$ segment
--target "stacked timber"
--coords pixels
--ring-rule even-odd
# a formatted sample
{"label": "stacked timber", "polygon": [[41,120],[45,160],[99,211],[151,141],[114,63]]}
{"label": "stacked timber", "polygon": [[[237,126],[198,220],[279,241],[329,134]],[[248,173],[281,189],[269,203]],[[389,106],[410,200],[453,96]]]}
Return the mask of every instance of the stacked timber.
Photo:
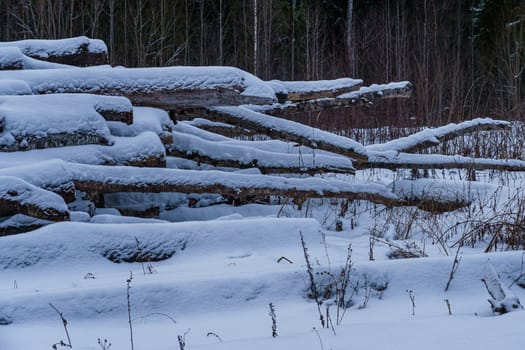
{"label": "stacked timber", "polygon": [[[310,82],[263,81],[247,72],[231,67],[115,68],[107,66],[79,68],[107,64],[107,50],[103,42],[81,37],[54,41],[36,40],[0,43],[0,218],[0,235],[21,232],[54,222],[92,215],[93,207],[104,208],[109,197],[112,207],[133,215],[156,216],[163,208],[162,203],[155,203],[142,212],[117,203],[128,194],[182,194],[192,201],[197,197],[213,194],[242,203],[270,197],[290,198],[299,205],[307,198],[343,198],[349,200],[364,200],[386,206],[416,206],[425,210],[453,210],[470,204],[475,199],[461,194],[445,182],[436,184],[423,179],[412,181],[400,180],[388,186],[360,181],[342,181],[327,177],[312,177],[319,174],[342,174],[343,178],[367,168],[397,168],[425,169],[448,168],[525,170],[525,162],[518,160],[498,160],[412,153],[468,133],[509,128],[508,122],[480,119],[423,131],[386,143],[365,146],[353,139],[291,121],[294,114],[363,105],[372,105],[378,100],[410,97],[411,83],[403,82],[364,86],[362,80],[346,78]],[[265,135],[261,141],[247,141],[231,135]],[[492,189],[479,187],[478,192]]]}

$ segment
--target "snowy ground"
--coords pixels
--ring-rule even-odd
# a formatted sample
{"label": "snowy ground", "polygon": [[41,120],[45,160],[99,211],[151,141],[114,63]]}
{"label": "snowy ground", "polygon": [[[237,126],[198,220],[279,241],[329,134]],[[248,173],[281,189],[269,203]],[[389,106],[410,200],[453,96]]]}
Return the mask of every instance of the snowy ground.
{"label": "snowy ground", "polygon": [[[100,349],[96,339],[108,339],[114,349],[131,349],[127,310],[126,281],[132,271],[130,295],[134,349],[180,349],[176,336],[185,334],[186,349],[422,349],[490,349],[503,345],[507,349],[522,349],[524,337],[522,329],[525,313],[521,311],[499,316],[493,314],[487,301],[489,296],[481,281],[485,264],[490,260],[508,286],[521,274],[523,253],[519,251],[482,254],[483,244],[462,250],[462,261],[448,292],[444,291],[454,259],[454,248],[449,257],[428,238],[414,236],[412,241],[424,249],[429,258],[388,260],[389,247],[378,242],[374,247],[374,261],[369,261],[370,231],[374,224],[371,206],[364,203],[349,210],[356,226],[352,229],[347,218],[343,232],[332,231],[338,206],[326,200],[313,202],[307,219],[292,205],[265,206],[254,204],[237,207],[220,205],[204,208],[179,208],[160,216],[170,221],[207,220],[175,223],[149,223],[107,224],[118,219],[107,214],[100,216],[105,224],[71,222],[51,225],[30,233],[4,237],[0,246],[0,319],[10,325],[0,326],[0,349],[45,349],[62,340],[67,341],[59,316],[48,304],[56,305],[67,320],[73,349]],[[347,309],[340,325],[336,324],[336,305],[330,308],[334,329],[321,329],[316,303],[307,299],[308,280],[299,231],[303,234],[315,272],[329,271],[337,275],[346,258],[348,243],[352,244],[353,269],[350,278],[353,305]],[[168,259],[147,263],[112,262],[132,257],[138,250],[158,256],[172,256]],[[269,302],[275,306],[278,337],[272,338],[272,321],[269,315]],[[525,290],[514,284],[511,290],[525,300]],[[376,180],[388,180],[392,173],[384,172],[386,179],[376,174]],[[408,290],[415,298],[414,315]],[[448,312],[445,299],[450,301],[452,316]],[[372,286],[387,286],[383,292]],[[315,275],[322,286],[322,275]],[[400,246],[405,242],[392,241]]]}

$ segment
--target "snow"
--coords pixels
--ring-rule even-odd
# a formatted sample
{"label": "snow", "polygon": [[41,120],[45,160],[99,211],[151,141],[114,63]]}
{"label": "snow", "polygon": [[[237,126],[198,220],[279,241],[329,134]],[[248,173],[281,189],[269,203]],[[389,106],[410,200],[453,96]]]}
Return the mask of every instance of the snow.
{"label": "snow", "polygon": [[0,95],[31,95],[32,91],[27,83],[21,80],[9,79],[0,80]]}
{"label": "snow", "polygon": [[[33,348],[42,344],[52,344],[65,337],[60,319],[48,305],[51,301],[66,317],[73,345],[81,349],[96,349],[96,338],[109,339],[113,349],[129,348],[125,281],[133,271],[130,294],[136,348],[169,349],[177,346],[176,335],[191,329],[187,336],[187,345],[195,349],[320,349],[319,339],[311,327],[315,326],[325,347],[343,349],[350,345],[357,348],[379,347],[383,348],[434,349],[497,346],[504,336],[506,346],[519,349],[522,341],[520,326],[525,320],[525,313],[518,312],[500,317],[491,317],[486,293],[480,281],[484,264],[489,256],[496,269],[511,277],[519,273],[520,252],[465,255],[449,292],[443,292],[453,257],[383,261],[358,261],[354,266],[351,282],[363,281],[365,274],[369,281],[388,281],[388,286],[380,298],[373,294],[365,308],[359,309],[364,299],[364,290],[360,289],[340,326],[334,325],[337,335],[320,327],[314,303],[305,300],[306,274],[298,232],[303,232],[311,257],[321,262],[316,268],[335,271],[344,258],[348,238],[360,243],[359,234],[341,238],[340,233],[325,232],[331,261],[328,266],[320,225],[310,219],[255,218],[249,219],[171,224],[95,224],[67,223],[55,224],[24,235],[4,237],[0,250],[0,264],[4,269],[0,279],[0,315],[14,323],[0,327],[0,343],[7,348]],[[156,273],[144,275],[142,263],[112,263],[105,256],[119,250],[123,259],[136,253],[137,241],[142,251],[154,254],[176,252],[168,260],[150,263]],[[268,305],[271,301],[276,306],[278,338],[272,338]],[[416,315],[412,316],[406,289],[411,289],[416,297]],[[160,316],[140,317],[157,312],[169,315],[176,323]],[[444,301],[450,299],[453,314],[449,317]],[[209,332],[217,333],[222,341],[205,335]],[[293,264],[276,261],[285,255]],[[516,289],[520,297],[525,293]]]}
{"label": "snow", "polygon": [[151,223],[156,223],[154,224],[163,223],[168,223],[168,221],[160,220],[157,219],[141,218],[126,216],[121,216],[106,214],[98,214],[89,219],[90,223],[97,224],[128,224]]}
{"label": "snow", "polygon": [[9,202],[16,202],[23,206],[36,206],[40,208],[44,211],[51,210],[55,210],[61,212],[68,212],[68,209],[62,198],[56,194],[44,190],[16,177],[4,176],[0,176],[0,201]]}
{"label": "snow", "polygon": [[108,122],[108,126],[112,134],[117,136],[128,137],[136,136],[145,131],[153,132],[163,139],[166,138],[172,138],[171,133],[174,127],[173,123],[169,117],[168,113],[162,110],[156,108],[142,107],[133,107],[133,122],[131,125],[127,125],[121,122]]}
{"label": "snow", "polygon": [[107,53],[107,48],[105,44],[102,40],[88,38],[83,36],[65,39],[49,40],[41,40],[35,39],[5,42],[0,42],[0,47],[18,47],[25,55],[44,59],[50,56],[60,56],[76,54],[81,46],[86,45],[89,52],[98,53]]}
{"label": "snow", "polygon": [[196,118],[190,122],[182,121],[184,122],[179,122],[175,125],[174,130],[180,133],[183,133],[189,135],[193,135],[205,140],[212,141],[228,141],[232,139],[215,133],[209,132],[205,130],[200,129],[199,126],[208,125],[212,125],[224,127],[234,127],[228,124],[211,122],[206,123],[204,119],[200,118]]}

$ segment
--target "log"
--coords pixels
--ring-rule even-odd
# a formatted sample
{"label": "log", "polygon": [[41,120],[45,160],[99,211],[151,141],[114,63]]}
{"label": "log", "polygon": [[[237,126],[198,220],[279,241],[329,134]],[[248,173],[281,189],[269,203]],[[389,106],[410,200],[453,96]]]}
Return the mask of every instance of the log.
{"label": "log", "polygon": [[365,148],[369,151],[383,152],[387,151],[406,152],[411,152],[437,145],[443,142],[454,138],[460,136],[479,131],[508,129],[512,128],[510,122],[488,118],[478,118],[457,124],[453,123],[444,126],[431,129],[426,129],[411,135],[381,144],[370,145]]}
{"label": "log", "polygon": [[44,149],[33,150],[21,152],[10,152],[0,153],[0,168],[28,165],[34,164],[36,158],[40,161],[55,159],[61,159],[67,161],[84,164],[105,165],[124,165],[142,167],[166,167],[166,151],[158,136],[152,132],[145,132],[133,137],[113,137],[114,144],[110,146],[92,145],[86,145]]}
{"label": "log", "polygon": [[244,127],[273,138],[283,139],[305,145],[309,147],[336,153],[361,161],[367,161],[367,154],[364,146],[351,139],[333,134],[326,131],[311,127],[298,123],[256,112],[242,106],[240,107],[213,107],[209,108],[206,118],[211,120]]}
{"label": "log", "polygon": [[0,71],[0,80],[7,79],[16,79],[25,81],[31,89],[34,94],[85,93],[128,97],[134,105],[155,107],[167,110],[184,107],[198,107],[214,105],[266,104],[276,102],[275,93],[268,85],[256,77],[239,69],[228,67],[174,67],[152,68],[119,68],[98,67],[87,69],[24,70],[20,71]]}
{"label": "log", "polygon": [[242,142],[229,144],[206,140],[195,136],[177,132],[174,132],[174,141],[172,145],[168,146],[167,151],[168,155],[180,157],[221,167],[242,168],[240,169],[253,168],[258,168],[263,174],[278,173],[291,173],[308,174],[333,173],[354,174],[355,170],[352,165],[352,163],[348,158],[340,157],[332,157],[324,155],[317,155],[307,154],[301,155],[262,151],[256,148],[244,146]]}
{"label": "log", "polygon": [[[0,169],[0,176],[16,176],[36,186],[50,190],[71,188],[71,182],[77,190],[89,193],[97,193],[101,194],[123,192],[156,193],[166,192],[193,193],[217,193],[227,197],[243,199],[251,197],[280,196],[295,198],[299,202],[307,198],[343,198],[353,200],[366,200],[388,206],[417,206],[425,210],[435,210],[441,207],[446,209],[454,205],[458,207],[459,200],[444,195],[439,186],[431,184],[425,188],[424,183],[412,182],[426,191],[424,196],[399,196],[383,185],[375,184],[351,184],[344,181],[315,178],[288,178],[264,175],[248,175],[218,171],[206,171],[142,168],[131,167],[86,165],[66,162],[58,160],[52,160],[25,167],[17,167]],[[396,182],[395,189],[403,187],[400,183]],[[464,200],[463,205],[470,204]]]}
{"label": "log", "polygon": [[525,161],[514,159],[502,159],[504,160],[481,158],[473,158],[456,155],[452,156],[433,154],[415,154],[391,152],[378,152],[370,151],[368,161],[364,162],[357,162],[354,164],[357,169],[365,169],[380,168],[393,170],[402,169],[457,169],[480,170],[519,171],[525,171]]}
{"label": "log", "polygon": [[286,93],[288,101],[295,102],[299,102],[316,99],[329,98],[334,98],[342,94],[358,90],[360,88],[363,81],[360,79],[341,78],[333,80],[305,81],[285,81],[273,80],[269,82],[276,86],[282,87],[276,92]]}
{"label": "log", "polygon": [[26,40],[6,42],[0,42],[0,47],[17,47],[23,54],[33,58],[45,61],[82,67],[108,64],[107,47],[103,41],[82,36],[73,38],[53,40]]}
{"label": "log", "polygon": [[485,266],[483,278],[481,279],[485,286],[491,298],[488,300],[491,306],[492,311],[499,314],[502,314],[523,309],[523,307],[520,303],[519,298],[506,286],[502,282],[499,277],[490,260],[488,260]]}
{"label": "log", "polygon": [[412,86],[410,82],[399,82],[380,85],[373,85],[366,87],[362,87],[356,91],[340,95],[334,98],[326,98],[310,100],[300,102],[281,104],[275,104],[257,107],[250,107],[256,111],[275,116],[285,118],[290,117],[297,113],[318,112],[334,109],[351,107],[352,106],[369,105],[373,104],[376,100],[396,98],[408,98],[411,96]]}
{"label": "log", "polygon": [[6,176],[0,176],[0,216],[4,216],[16,214],[22,214],[45,220],[56,221],[65,221],[69,220],[69,212],[67,206],[61,197],[54,193],[44,190],[18,178]]}

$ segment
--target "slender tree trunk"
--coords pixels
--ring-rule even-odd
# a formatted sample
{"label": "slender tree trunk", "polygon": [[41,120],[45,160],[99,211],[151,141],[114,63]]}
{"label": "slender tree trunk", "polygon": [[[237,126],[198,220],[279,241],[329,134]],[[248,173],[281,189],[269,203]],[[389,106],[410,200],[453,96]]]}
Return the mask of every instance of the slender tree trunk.
{"label": "slender tree trunk", "polygon": [[353,0],[348,0],[347,17],[347,28],[346,43],[347,47],[348,67],[348,71],[350,76],[355,77],[355,53],[353,39]]}
{"label": "slender tree trunk", "polygon": [[256,76],[258,71],[258,69],[257,71],[258,59],[258,27],[257,6],[257,0],[254,0],[254,19],[253,30],[254,34],[253,53],[253,71]]}

